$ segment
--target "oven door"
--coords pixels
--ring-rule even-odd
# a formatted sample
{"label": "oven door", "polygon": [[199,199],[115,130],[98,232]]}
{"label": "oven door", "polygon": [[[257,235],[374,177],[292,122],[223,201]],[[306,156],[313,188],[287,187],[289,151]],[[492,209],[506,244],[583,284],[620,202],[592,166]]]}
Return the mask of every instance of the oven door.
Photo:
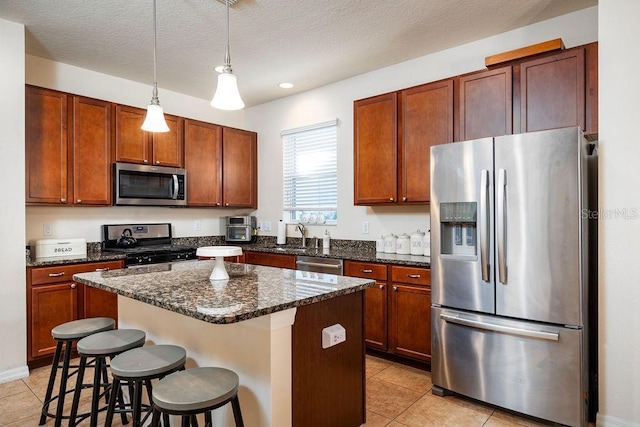
{"label": "oven door", "polygon": [[116,205],[176,206],[186,205],[186,173],[184,169],[166,167],[115,163],[114,198]]}

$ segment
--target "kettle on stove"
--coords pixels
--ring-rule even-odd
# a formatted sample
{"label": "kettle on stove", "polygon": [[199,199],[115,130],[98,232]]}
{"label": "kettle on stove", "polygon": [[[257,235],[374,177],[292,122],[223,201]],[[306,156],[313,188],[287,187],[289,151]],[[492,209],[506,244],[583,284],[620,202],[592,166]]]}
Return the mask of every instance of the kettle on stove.
{"label": "kettle on stove", "polygon": [[116,245],[119,247],[134,247],[137,243],[137,241],[133,236],[132,230],[129,228],[127,228],[123,230],[123,231],[120,238],[117,240]]}

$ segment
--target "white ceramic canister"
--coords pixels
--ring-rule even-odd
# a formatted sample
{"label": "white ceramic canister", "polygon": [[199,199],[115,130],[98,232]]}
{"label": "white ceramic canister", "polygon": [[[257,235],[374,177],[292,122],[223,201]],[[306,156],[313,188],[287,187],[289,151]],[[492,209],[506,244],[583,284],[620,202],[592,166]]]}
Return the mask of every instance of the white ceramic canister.
{"label": "white ceramic canister", "polygon": [[423,245],[424,241],[424,233],[418,230],[411,234],[411,247],[410,251],[411,255],[423,255],[424,253]]}
{"label": "white ceramic canister", "polygon": [[384,252],[385,248],[385,241],[384,236],[379,237],[381,238],[376,239],[376,252]]}
{"label": "white ceramic canister", "polygon": [[403,234],[398,236],[396,243],[396,253],[399,254],[410,254],[411,245],[411,241],[410,236],[405,233]]}
{"label": "white ceramic canister", "polygon": [[384,252],[387,253],[396,253],[396,245],[397,237],[392,234],[387,235],[389,236],[385,236],[384,241]]}
{"label": "white ceramic canister", "polygon": [[423,244],[424,254],[424,256],[430,256],[430,230],[429,230],[425,232]]}

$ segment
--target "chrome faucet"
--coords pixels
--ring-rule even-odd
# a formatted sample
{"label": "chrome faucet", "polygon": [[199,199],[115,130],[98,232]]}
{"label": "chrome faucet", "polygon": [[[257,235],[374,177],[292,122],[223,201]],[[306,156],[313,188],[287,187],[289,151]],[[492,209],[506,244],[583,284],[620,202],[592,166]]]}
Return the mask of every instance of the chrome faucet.
{"label": "chrome faucet", "polygon": [[306,247],[306,229],[304,225],[300,223],[296,226],[296,230],[300,231],[301,232],[302,240],[302,247]]}

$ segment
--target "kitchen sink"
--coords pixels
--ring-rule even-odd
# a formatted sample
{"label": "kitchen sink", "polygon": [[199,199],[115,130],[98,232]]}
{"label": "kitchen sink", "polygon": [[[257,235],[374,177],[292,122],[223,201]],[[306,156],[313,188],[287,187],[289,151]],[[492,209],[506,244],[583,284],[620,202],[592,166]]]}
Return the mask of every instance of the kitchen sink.
{"label": "kitchen sink", "polygon": [[293,247],[275,247],[275,250],[285,252],[297,252],[301,253],[306,252],[307,248]]}

